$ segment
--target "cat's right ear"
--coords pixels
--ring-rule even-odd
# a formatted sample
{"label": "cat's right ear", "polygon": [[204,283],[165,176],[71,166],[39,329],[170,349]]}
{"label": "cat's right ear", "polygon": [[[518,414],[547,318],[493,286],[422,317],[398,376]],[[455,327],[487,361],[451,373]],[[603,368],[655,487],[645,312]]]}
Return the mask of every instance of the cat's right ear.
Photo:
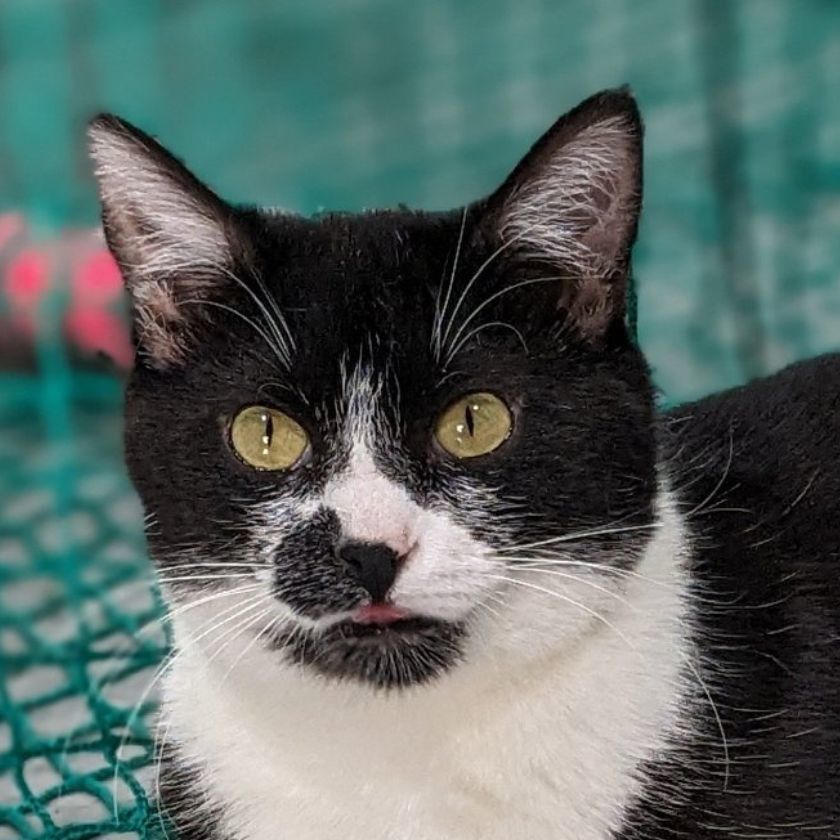
{"label": "cat's right ear", "polygon": [[118,264],[132,302],[135,342],[139,354],[154,367],[167,367],[184,361],[195,322],[202,315],[202,302],[210,300],[230,275],[236,221],[232,210],[156,141],[124,120],[111,115],[100,115],[91,121],[88,131],[90,153],[94,162],[102,209],[103,225],[107,243]]}

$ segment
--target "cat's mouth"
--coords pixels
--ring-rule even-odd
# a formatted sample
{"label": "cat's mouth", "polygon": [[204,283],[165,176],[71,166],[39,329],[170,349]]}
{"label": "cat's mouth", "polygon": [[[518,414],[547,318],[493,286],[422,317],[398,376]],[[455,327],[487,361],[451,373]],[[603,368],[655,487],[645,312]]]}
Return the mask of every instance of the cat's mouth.
{"label": "cat's mouth", "polygon": [[398,637],[407,638],[425,633],[433,633],[436,626],[442,623],[437,620],[420,616],[413,616],[406,614],[387,618],[383,617],[376,620],[364,619],[360,620],[357,613],[352,619],[337,623],[332,629],[343,641],[351,639],[381,641],[385,643]]}
{"label": "cat's mouth", "polygon": [[412,614],[384,604],[358,609],[352,616],[321,629],[277,637],[274,641],[291,662],[314,670],[327,677],[364,682],[379,688],[404,688],[431,680],[455,665],[461,658],[461,644],[466,629],[461,625],[440,619]]}
{"label": "cat's mouth", "polygon": [[381,603],[372,603],[361,607],[352,615],[352,622],[364,625],[372,625],[387,626],[412,617],[410,612],[393,604]]}

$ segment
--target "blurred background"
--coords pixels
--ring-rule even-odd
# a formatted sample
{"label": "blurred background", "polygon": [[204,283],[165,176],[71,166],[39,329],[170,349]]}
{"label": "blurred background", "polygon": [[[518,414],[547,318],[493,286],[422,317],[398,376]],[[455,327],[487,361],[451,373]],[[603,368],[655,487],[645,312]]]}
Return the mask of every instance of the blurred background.
{"label": "blurred background", "polygon": [[397,204],[443,210],[490,191],[556,116],[598,89],[628,82],[637,94],[647,123],[645,215],[635,256],[640,336],[667,404],[735,384],[840,344],[840,7],[836,0],[177,0],[1,0],[0,5],[0,840],[9,837],[152,837],[157,829],[142,790],[149,780],[150,747],[143,687],[167,648],[156,591],[148,586],[139,507],[122,471],[119,439],[122,378],[130,359],[119,276],[102,246],[84,142],[84,123],[97,110],[113,110],[155,134],[228,199],[282,206],[302,213]]}

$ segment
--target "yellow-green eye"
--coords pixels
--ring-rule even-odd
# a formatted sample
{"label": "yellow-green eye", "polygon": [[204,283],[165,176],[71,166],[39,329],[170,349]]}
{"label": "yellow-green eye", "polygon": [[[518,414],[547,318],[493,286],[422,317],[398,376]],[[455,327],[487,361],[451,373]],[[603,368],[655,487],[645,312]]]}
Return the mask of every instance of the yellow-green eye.
{"label": "yellow-green eye", "polygon": [[510,411],[503,401],[493,394],[485,392],[477,392],[460,397],[444,411],[438,420],[435,431],[438,442],[447,452],[460,459],[470,458],[486,454],[498,448],[510,435],[513,423]]}
{"label": "yellow-green eye", "polygon": [[231,443],[236,452],[245,463],[259,470],[283,470],[292,467],[306,451],[309,439],[305,430],[291,417],[277,410],[261,406],[250,406],[240,411],[234,418],[230,431]]}

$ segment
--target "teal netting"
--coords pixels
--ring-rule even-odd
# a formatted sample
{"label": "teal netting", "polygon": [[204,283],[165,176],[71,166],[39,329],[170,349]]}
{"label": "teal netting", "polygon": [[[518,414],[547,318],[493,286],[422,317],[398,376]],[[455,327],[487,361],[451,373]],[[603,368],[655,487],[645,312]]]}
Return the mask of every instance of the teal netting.
{"label": "teal netting", "polygon": [[145,574],[138,504],[119,468],[119,426],[114,420],[120,385],[107,379],[67,371],[48,388],[34,388],[29,378],[5,376],[0,411],[0,498],[3,502],[0,553],[0,837],[97,837],[111,829],[135,829],[137,837],[151,837],[157,823],[150,818],[144,788],[149,781],[152,746],[146,715],[152,703],[135,706],[168,644],[160,622],[161,608]]}
{"label": "teal netting", "polygon": [[[152,130],[225,195],[303,211],[406,203],[427,207],[453,206],[490,189],[559,112],[599,88],[630,81],[639,97],[647,122],[645,215],[636,256],[640,338],[667,398],[674,401],[739,382],[792,360],[838,346],[840,315],[840,4],[833,0],[397,0],[185,0],[2,0],[0,15],[0,211],[22,212],[30,230],[22,244],[0,214],[0,838],[153,837],[158,829],[144,792],[153,781],[148,701],[131,714],[167,646],[143,548],[140,510],[120,464],[118,379],[81,367],[65,340],[75,275],[56,242],[67,230],[95,224],[95,206],[81,139],[84,121],[95,109],[112,109]],[[47,293],[22,314],[2,293],[37,288]],[[17,259],[27,248],[44,256],[45,284]],[[73,323],[74,348],[93,315],[85,309]]]}

